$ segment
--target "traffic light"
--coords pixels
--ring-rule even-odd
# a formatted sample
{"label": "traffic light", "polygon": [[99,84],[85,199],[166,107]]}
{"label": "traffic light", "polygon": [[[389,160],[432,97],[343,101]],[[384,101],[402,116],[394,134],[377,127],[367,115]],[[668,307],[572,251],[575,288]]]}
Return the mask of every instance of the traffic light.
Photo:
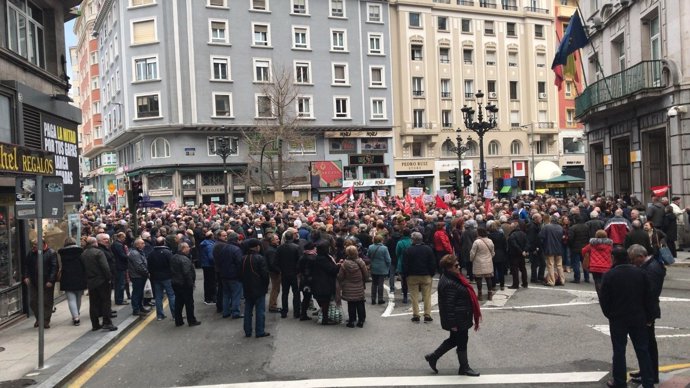
{"label": "traffic light", "polygon": [[472,182],[471,170],[469,169],[463,169],[463,177],[464,187],[468,187],[471,186]]}
{"label": "traffic light", "polygon": [[457,178],[457,173],[458,169],[456,168],[449,171],[449,177],[450,185],[454,188],[456,188],[458,183]]}
{"label": "traffic light", "polygon": [[138,203],[143,201],[143,188],[142,181],[138,181],[132,180],[131,183],[132,193],[133,199],[135,203]]}

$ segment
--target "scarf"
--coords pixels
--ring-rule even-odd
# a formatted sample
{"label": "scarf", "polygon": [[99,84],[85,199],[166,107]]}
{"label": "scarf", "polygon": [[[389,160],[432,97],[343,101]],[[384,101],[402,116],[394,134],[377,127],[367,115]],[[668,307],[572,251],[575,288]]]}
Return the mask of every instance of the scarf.
{"label": "scarf", "polygon": [[481,320],[482,315],[481,312],[479,302],[473,287],[465,277],[460,273],[454,274],[460,282],[467,290],[470,296],[473,312],[474,325],[474,329],[476,332],[479,328],[479,323]]}

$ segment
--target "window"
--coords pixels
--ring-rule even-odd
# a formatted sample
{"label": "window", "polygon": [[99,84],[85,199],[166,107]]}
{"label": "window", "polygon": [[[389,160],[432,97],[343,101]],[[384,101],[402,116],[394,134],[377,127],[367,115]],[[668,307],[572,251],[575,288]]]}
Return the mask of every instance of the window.
{"label": "window", "polygon": [[258,24],[252,23],[253,33],[253,46],[262,46],[266,47],[270,46],[270,25],[266,24]]}
{"label": "window", "polygon": [[491,66],[495,66],[496,64],[496,51],[492,50],[488,50],[487,52],[486,50],[486,65]]}
{"label": "window", "polygon": [[97,101],[92,104],[92,112],[93,114],[97,114],[101,113],[100,104],[100,103],[101,102]]}
{"label": "window", "polygon": [[256,116],[260,118],[273,118],[272,102],[269,96],[261,95],[256,95]]}
{"label": "window", "polygon": [[334,119],[346,119],[350,117],[349,108],[349,97],[334,97]]}
{"label": "window", "polygon": [[473,50],[471,49],[463,49],[463,60],[465,64],[472,64],[473,62]]}
{"label": "window", "polygon": [[368,4],[367,7],[367,21],[370,22],[379,23],[382,21],[381,16],[381,12],[382,8],[381,5],[377,4]]}
{"label": "window", "polygon": [[98,76],[94,76],[96,77],[92,77],[91,82],[91,88],[94,89],[99,89],[99,81]]}
{"label": "window", "polygon": [[45,67],[45,48],[43,18],[43,10],[32,3],[25,0],[12,0],[7,2],[8,41],[10,50],[25,58],[31,63],[41,68]]}
{"label": "window", "polygon": [[511,143],[511,147],[510,149],[511,155],[520,155],[521,153],[522,144],[521,143],[519,140],[513,140]]}
{"label": "window", "polygon": [[152,94],[150,95],[146,95],[136,96],[137,116],[135,117],[140,118],[159,117],[161,116],[159,106],[159,94]]}
{"label": "window", "polygon": [[151,146],[151,158],[170,158],[170,144],[165,138],[159,137],[152,141]]}
{"label": "window", "polygon": [[546,110],[539,110],[538,113],[538,122],[547,122],[548,120],[548,114]]}
{"label": "window", "polygon": [[511,52],[508,52],[508,66],[511,67],[517,67],[518,65],[518,59],[517,52],[513,51],[509,51]]}
{"label": "window", "polygon": [[538,53],[536,57],[536,66],[539,68],[545,68],[546,66],[546,55],[543,53]]}
{"label": "window", "polygon": [[309,34],[309,27],[293,27],[293,48],[300,49],[309,49],[310,45]]}
{"label": "window", "polygon": [[287,142],[288,147],[288,152],[291,154],[302,154],[300,155],[309,154],[316,154],[316,141],[315,137],[304,136],[300,140]]}
{"label": "window", "polygon": [[472,20],[470,19],[462,19],[461,22],[461,32],[464,33],[472,33],[471,27],[472,23]]}
{"label": "window", "polygon": [[375,55],[379,55],[384,53],[383,48],[383,38],[382,34],[369,34],[369,54]]}
{"label": "window", "polygon": [[441,156],[445,158],[455,157],[457,155],[454,151],[455,144],[449,139],[447,139],[442,143],[441,152]]}
{"label": "window", "polygon": [[443,16],[439,16],[438,18],[437,16],[437,27],[439,31],[443,31],[444,32],[449,31],[448,24],[448,17]]}
{"label": "window", "polygon": [[227,8],[227,0],[209,0],[208,2],[208,6],[211,7],[220,7]]}
{"label": "window", "polygon": [[538,98],[541,100],[546,100],[547,96],[546,91],[546,83],[542,81],[539,81],[537,84],[538,94]]}
{"label": "window", "polygon": [[548,152],[548,148],[546,143],[542,140],[538,140],[534,142],[533,142],[532,146],[534,147],[534,152],[537,154],[545,154]]}
{"label": "window", "polygon": [[385,99],[379,98],[375,98],[371,100],[371,120],[379,120],[386,119],[385,104]]}
{"label": "window", "polygon": [[468,99],[472,99],[475,97],[474,94],[473,80],[465,80],[464,82],[464,86],[465,98]]}
{"label": "window", "polygon": [[423,77],[413,77],[412,80],[412,93],[413,97],[422,97],[424,96],[424,92]]}
{"label": "window", "polygon": [[388,170],[388,166],[363,166],[363,179],[383,179],[389,177]]}
{"label": "window", "polygon": [[421,28],[421,14],[416,12],[410,12],[408,16],[409,23],[409,27],[414,28]]}
{"label": "window", "polygon": [[442,127],[445,128],[450,128],[453,126],[452,121],[452,111],[450,110],[442,110],[441,113],[441,117]]}
{"label": "window", "polygon": [[479,154],[478,150],[479,148],[477,142],[473,140],[468,140],[466,144],[468,148],[465,155],[468,156],[476,156]]}
{"label": "window", "polygon": [[155,0],[130,0],[130,7],[133,7],[146,5],[155,4]]}
{"label": "window", "polygon": [[516,23],[512,22],[508,22],[506,27],[506,35],[509,37],[515,37],[517,36]]}
{"label": "window", "polygon": [[96,51],[92,52],[91,51],[90,58],[90,63],[91,65],[98,64],[98,52]]}
{"label": "window", "polygon": [[[230,155],[238,155],[239,141],[237,138],[224,136],[208,136],[207,139],[207,146],[208,156],[217,156],[216,150],[220,148],[225,144],[228,144],[231,151]],[[217,180],[218,184],[222,185],[222,174],[218,174],[219,179]],[[203,178],[207,175],[214,176],[210,174],[202,174]],[[204,182],[204,185],[212,185],[212,184]],[[184,185],[184,176],[183,178],[183,187]],[[192,186],[194,183],[192,180]],[[214,180],[213,178],[210,180]]]}
{"label": "window", "polygon": [[[222,172],[208,172],[202,175],[202,186],[222,186],[224,183],[224,177]],[[223,140],[219,138],[218,143],[219,147]],[[214,150],[214,154],[209,154],[209,156],[216,155]]]}
{"label": "window", "polygon": [[227,31],[227,21],[211,20],[209,25],[210,31],[210,43],[228,43],[229,41]]}
{"label": "window", "polygon": [[152,43],[157,41],[156,28],[155,19],[142,21],[132,22],[132,40],[131,44],[134,45]]}
{"label": "window", "polygon": [[573,109],[566,109],[566,126],[570,127],[574,127],[576,125],[575,120],[575,110]]}
{"label": "window", "polygon": [[292,0],[292,13],[295,14],[304,15],[308,14],[308,0]]}
{"label": "window", "polygon": [[497,141],[493,140],[489,142],[488,149],[488,154],[491,156],[495,156],[500,154],[500,145]]}
{"label": "window", "polygon": [[439,47],[439,59],[440,63],[450,63],[450,49],[445,47],[441,47],[440,49]]}
{"label": "window", "polygon": [[417,45],[413,44],[412,46],[411,44],[411,60],[420,61],[423,59],[423,46],[421,45]]}
{"label": "window", "polygon": [[542,25],[537,25],[539,24],[535,25],[535,38],[539,38],[540,39],[544,38],[544,26]]}
{"label": "window", "polygon": [[440,84],[441,94],[441,98],[450,98],[451,96],[451,80],[449,79],[441,79]]}
{"label": "window", "polygon": [[370,87],[383,87],[385,86],[384,79],[384,68],[382,67],[371,67],[370,70]]}
{"label": "window", "polygon": [[625,42],[622,36],[617,40],[612,43],[613,48],[614,64],[614,72],[622,71],[626,69],[626,65]]}
{"label": "window", "polygon": [[332,84],[337,85],[349,85],[348,65],[344,63],[337,64],[333,64],[333,73]]}
{"label": "window", "polygon": [[520,112],[516,110],[512,110],[511,112],[510,110],[510,124],[512,128],[516,128],[520,127]]}
{"label": "window", "polygon": [[300,118],[313,118],[312,101],[312,96],[298,96],[296,100],[297,102],[297,116]]}
{"label": "window", "polygon": [[[489,99],[493,99],[497,98],[496,91],[496,81],[494,80],[487,80],[487,92],[489,93],[488,97]],[[493,92],[493,96],[492,94]]]}
{"label": "window", "polygon": [[250,0],[251,2],[251,8],[252,10],[261,11],[267,11],[269,10],[268,6],[269,6],[268,2],[270,1],[268,0]]}
{"label": "window", "polygon": [[484,34],[487,35],[491,36],[495,35],[494,24],[494,22],[492,21],[484,21]]}
{"label": "window", "polygon": [[569,137],[565,137],[563,140],[563,152],[566,154],[581,154],[585,152],[585,146],[583,142],[578,138]]}
{"label": "window", "polygon": [[347,51],[346,30],[335,30],[331,29],[331,51]]}
{"label": "window", "polygon": [[[193,175],[182,175],[182,188],[183,190],[187,190],[196,189],[196,176],[195,174]],[[208,156],[212,155],[209,150]]]}
{"label": "window", "polygon": [[255,70],[254,75],[254,82],[270,82],[271,77],[270,72],[270,60],[260,60],[254,59],[254,66]]}
{"label": "window", "polygon": [[413,142],[411,146],[412,150],[412,157],[423,157],[423,146],[422,142]]}
{"label": "window", "polygon": [[212,73],[212,80],[226,81],[230,80],[230,59],[227,57],[211,57]]}
{"label": "window", "polygon": [[343,169],[344,178],[349,180],[358,179],[359,179],[358,170],[358,166],[345,166]]}
{"label": "window", "polygon": [[574,83],[571,81],[565,81],[565,96],[568,97],[572,98],[573,97]]}
{"label": "window", "polygon": [[330,16],[333,17],[345,17],[345,15],[344,0],[330,0]]}
{"label": "window", "polygon": [[229,94],[213,93],[214,113],[214,117],[233,117],[232,106],[232,95],[228,93]]}
{"label": "window", "polygon": [[308,84],[311,82],[310,75],[310,62],[295,62],[295,83],[302,84]]}
{"label": "window", "polygon": [[509,83],[509,87],[510,99],[513,100],[517,100],[518,98],[518,82],[516,81],[510,81]]}
{"label": "window", "polygon": [[649,20],[649,26],[650,48],[650,60],[657,60],[661,58],[660,40],[659,16]]}
{"label": "window", "polygon": [[424,109],[414,109],[413,112],[413,128],[424,128],[425,126],[425,113]]}

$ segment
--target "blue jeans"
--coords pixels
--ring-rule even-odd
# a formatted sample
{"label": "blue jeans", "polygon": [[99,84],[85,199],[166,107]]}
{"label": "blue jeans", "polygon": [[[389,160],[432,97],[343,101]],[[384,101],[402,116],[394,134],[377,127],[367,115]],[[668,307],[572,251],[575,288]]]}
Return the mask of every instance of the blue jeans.
{"label": "blue jeans", "polygon": [[222,316],[226,317],[230,316],[235,317],[240,317],[240,300],[242,297],[243,291],[242,284],[237,280],[222,279],[223,291],[223,311]]}
{"label": "blue jeans", "polygon": [[131,302],[134,315],[138,313],[143,309],[142,303],[144,294],[144,289],[146,282],[147,278],[132,278],[132,291],[131,295],[132,297]]}
{"label": "blue jeans", "polygon": [[126,271],[122,270],[117,270],[116,273],[115,286],[115,290],[114,294],[115,304],[123,304],[124,300],[124,291],[125,285]]}
{"label": "blue jeans", "polygon": [[162,300],[163,298],[163,290],[167,294],[171,316],[173,316],[174,312],[175,300],[175,295],[172,286],[171,279],[165,280],[157,280],[153,282],[154,291],[155,297],[157,318],[163,319],[165,317]]}
{"label": "blue jeans", "polygon": [[265,308],[266,310],[265,294],[253,300],[247,297],[245,300],[244,327],[245,335],[248,337],[252,335],[252,318],[253,310],[256,309],[256,315],[255,332],[257,336],[263,336],[265,333]]}
{"label": "blue jeans", "polygon": [[[574,273],[574,280],[578,283],[580,280],[580,273],[582,257],[581,253],[573,251],[571,251],[570,260]],[[589,272],[585,270],[584,273],[584,280],[589,283]]]}

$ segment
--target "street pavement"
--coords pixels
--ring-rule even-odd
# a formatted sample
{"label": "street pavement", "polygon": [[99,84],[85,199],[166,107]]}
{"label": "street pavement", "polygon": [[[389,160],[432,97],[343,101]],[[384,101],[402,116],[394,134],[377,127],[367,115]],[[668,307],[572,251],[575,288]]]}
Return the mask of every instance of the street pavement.
{"label": "street pavement", "polygon": [[[492,302],[483,302],[483,320],[479,332],[470,331],[470,364],[483,374],[478,378],[456,376],[457,360],[452,351],[439,361],[440,374],[434,376],[422,356],[433,350],[448,334],[440,328],[435,295],[432,296],[434,323],[410,323],[411,305],[402,303],[399,287],[385,305],[367,305],[367,320],[364,328],[349,329],[343,325],[322,327],[313,322],[301,322],[292,318],[281,319],[279,314],[267,314],[267,339],[245,338],[241,320],[222,319],[212,306],[201,304],[202,274],[199,270],[195,295],[197,316],[202,322],[201,326],[176,328],[172,320],[156,321],[153,313],[143,320],[130,316],[131,306],[119,306],[118,331],[112,333],[90,332],[88,322],[88,297],[84,298],[82,326],[72,327],[65,302],[59,303],[50,329],[46,331],[46,368],[36,369],[36,329],[32,328],[33,319],[24,320],[0,331],[0,346],[6,349],[0,353],[0,388],[36,383],[45,386],[131,387],[198,386],[284,387],[387,386],[511,385],[516,387],[557,386],[600,387],[609,377],[611,353],[607,322],[601,313],[592,284],[574,284],[553,288],[533,284],[527,289],[499,291]],[[690,384],[690,280],[689,254],[683,253],[678,263],[669,268],[662,297],[662,319],[656,322],[663,388],[684,387]],[[634,351],[628,346],[628,368],[633,371],[636,366]]]}

